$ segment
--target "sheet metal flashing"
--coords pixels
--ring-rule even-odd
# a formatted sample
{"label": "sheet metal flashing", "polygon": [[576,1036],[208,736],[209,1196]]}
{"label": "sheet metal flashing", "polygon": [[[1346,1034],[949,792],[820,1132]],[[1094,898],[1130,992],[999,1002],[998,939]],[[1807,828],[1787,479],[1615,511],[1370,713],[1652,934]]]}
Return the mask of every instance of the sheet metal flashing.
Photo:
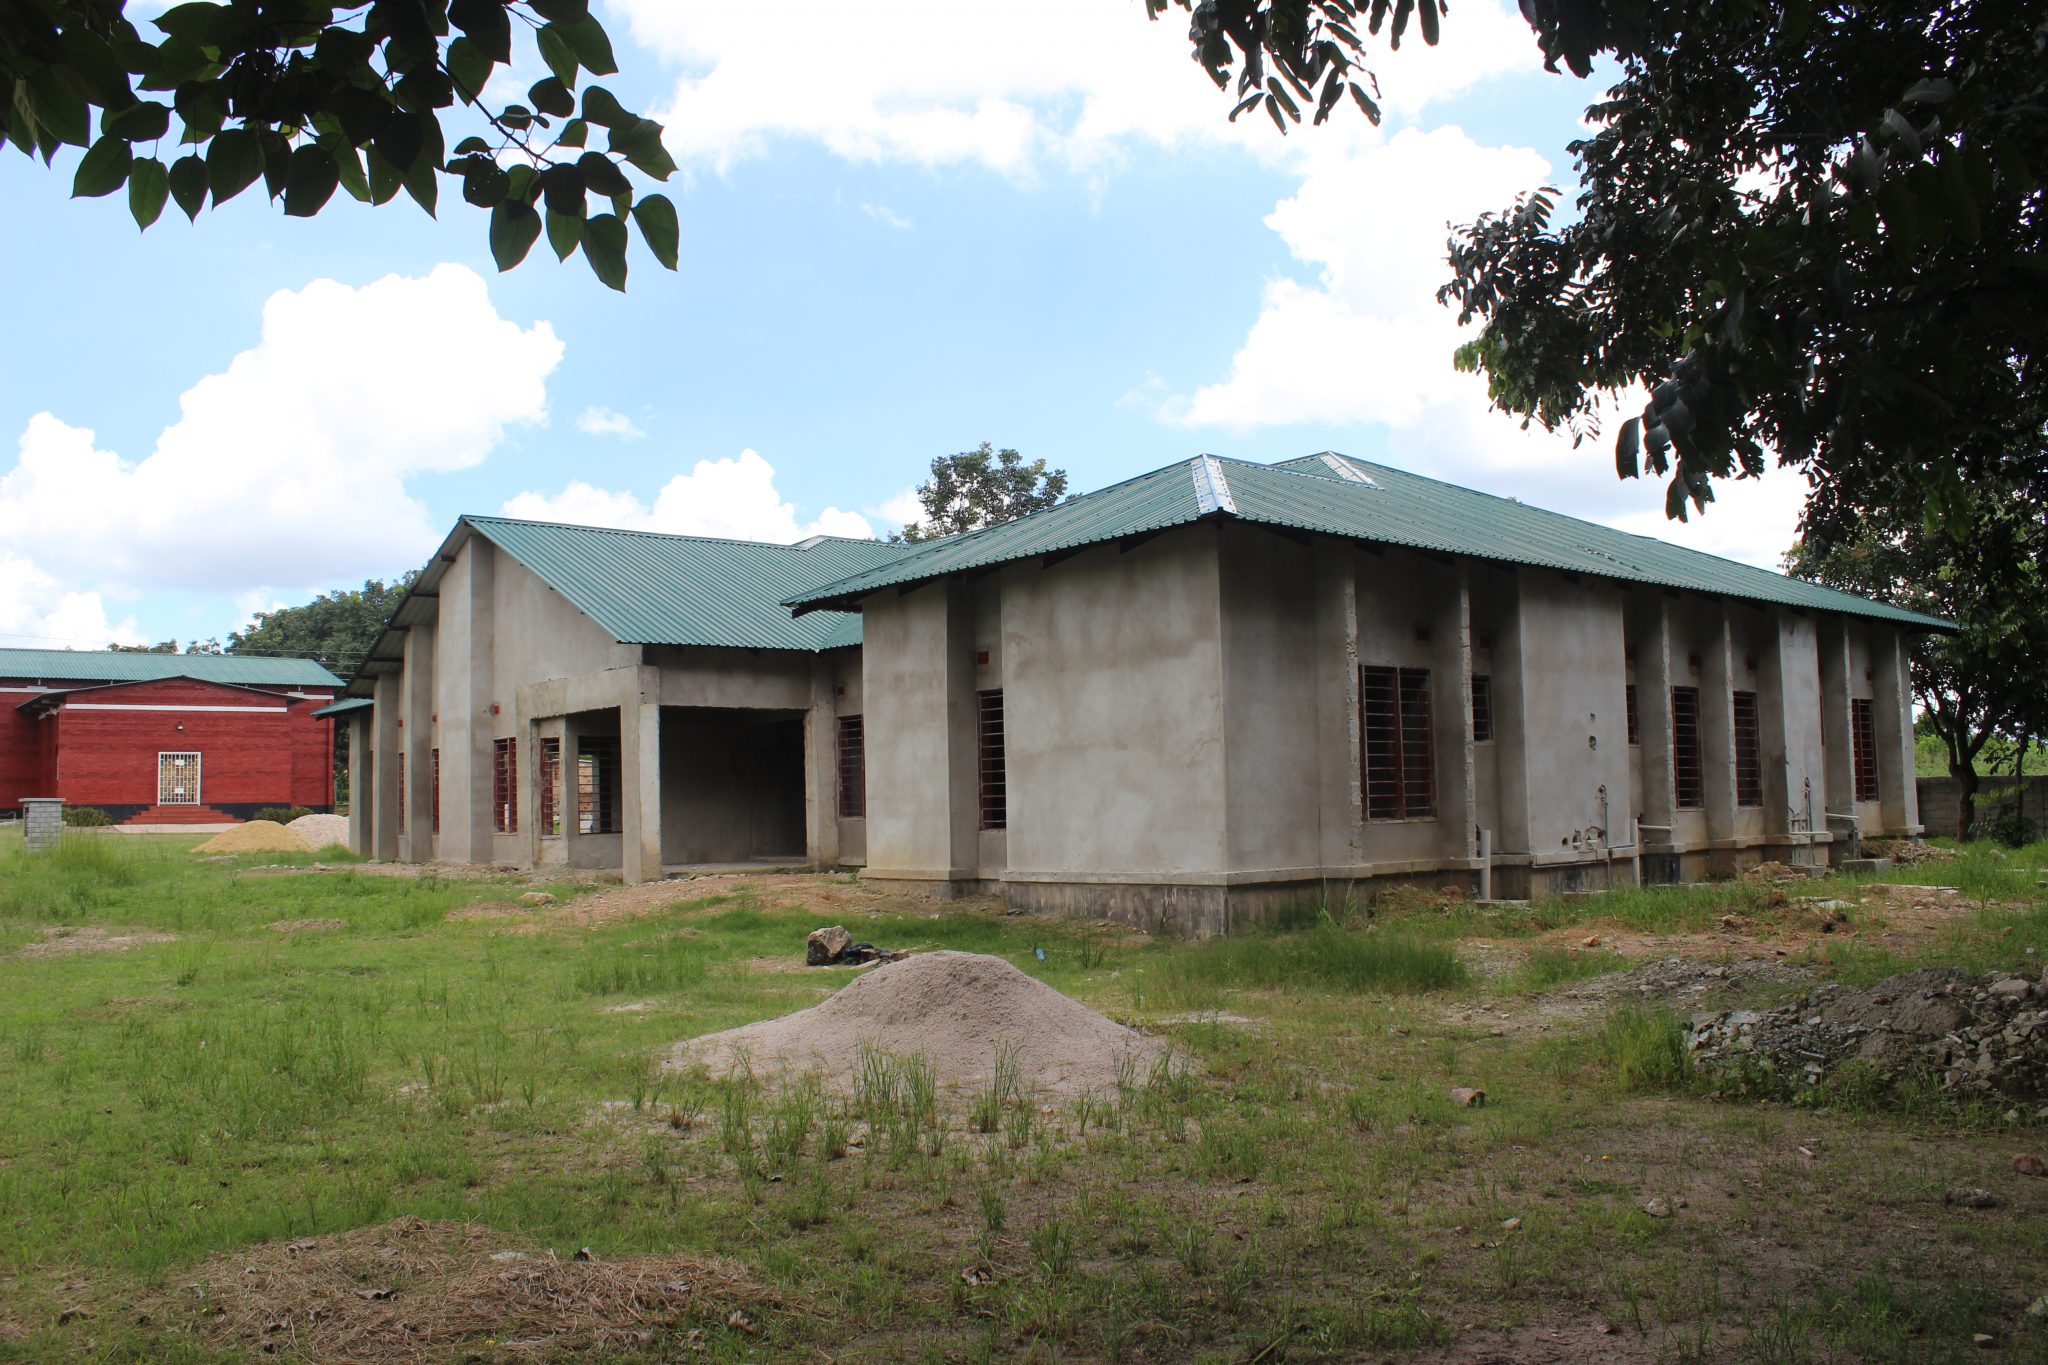
{"label": "sheet metal flashing", "polygon": [[182,677],[231,685],[341,687],[342,680],[317,662],[309,659],[223,654],[179,654],[132,651],[86,651],[0,648],[0,678],[78,682],[137,682]]}
{"label": "sheet metal flashing", "polygon": [[[1952,623],[1775,573],[1400,470],[1329,452],[1269,466],[1205,455],[1193,464],[1213,463],[1232,507],[1205,506],[1188,463],[1176,464],[1003,525],[981,529],[785,600],[797,613],[827,607],[851,609],[867,594],[1097,543],[1148,534],[1177,524],[1225,516],[1373,545],[1398,546],[1436,554],[1874,619],[1929,630],[1954,630]],[[1370,482],[1352,481],[1345,469]]]}
{"label": "sheet metal flashing", "polygon": [[1203,515],[1220,512],[1234,515],[1236,510],[1227,478],[1218,459],[1205,453],[1189,462],[1193,473],[1197,506]]}

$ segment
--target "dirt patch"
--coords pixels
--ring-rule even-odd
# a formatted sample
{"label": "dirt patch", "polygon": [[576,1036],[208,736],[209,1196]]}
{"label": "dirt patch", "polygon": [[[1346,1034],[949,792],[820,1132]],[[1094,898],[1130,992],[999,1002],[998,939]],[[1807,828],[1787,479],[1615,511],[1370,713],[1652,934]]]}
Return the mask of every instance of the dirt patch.
{"label": "dirt patch", "polygon": [[465,1358],[469,1350],[520,1360],[555,1359],[643,1346],[687,1331],[690,1323],[744,1322],[778,1301],[742,1267],[727,1260],[676,1255],[644,1255],[615,1261],[569,1260],[508,1249],[508,1240],[479,1225],[402,1219],[382,1226],[217,1255],[163,1305],[172,1312],[201,1298],[200,1338],[210,1349],[326,1361],[415,1361]]}
{"label": "dirt patch", "polygon": [[18,956],[31,957],[61,956],[76,953],[104,951],[119,951],[145,945],[175,941],[176,936],[169,933],[141,930],[116,933],[95,926],[73,927],[59,926],[43,929],[44,938],[41,942],[28,944],[18,950]]}
{"label": "dirt patch", "polygon": [[818,1071],[830,1086],[849,1088],[864,1046],[906,1058],[919,1055],[932,1066],[939,1084],[959,1091],[981,1086],[992,1077],[999,1048],[1015,1048],[1024,1085],[1054,1096],[1095,1093],[1115,1088],[1121,1068],[1133,1067],[1145,1078],[1167,1051],[1165,1043],[1125,1027],[1032,978],[998,957],[938,950],[874,968],[819,1005],[788,1015],[678,1044],[670,1056],[672,1068],[702,1064],[717,1072],[729,1072],[740,1062],[769,1073]]}
{"label": "dirt patch", "polygon": [[225,831],[195,846],[191,851],[198,854],[233,854],[251,852],[310,852],[317,846],[307,836],[274,821],[252,820]]}
{"label": "dirt patch", "polygon": [[1459,1333],[1445,1346],[1406,1357],[1414,1365],[1451,1365],[1571,1365],[1594,1360],[1626,1365],[1649,1365],[1664,1358],[1656,1343],[1636,1332],[1626,1332],[1601,1319],[1589,1318],[1577,1321],[1551,1321],[1525,1325],[1509,1330],[1482,1330]]}
{"label": "dirt patch", "polygon": [[290,822],[286,827],[304,837],[314,848],[322,848],[334,845],[346,845],[349,840],[349,821],[347,817],[333,814],[308,814]]}
{"label": "dirt patch", "polygon": [[1952,968],[1926,968],[1858,989],[1829,984],[1769,1012],[1727,1011],[1694,1019],[1690,1046],[1704,1062],[1752,1065],[1789,1081],[1817,1084],[1846,1062],[1866,1063],[1888,1082],[1916,1073],[1931,1075],[1949,1093],[2048,1101],[2048,983],[2007,975],[1979,976]]}
{"label": "dirt patch", "polygon": [[330,932],[346,928],[346,921],[336,918],[305,918],[272,922],[266,926],[270,931],[286,934]]}
{"label": "dirt patch", "polygon": [[451,922],[470,921],[531,921],[533,913],[530,908],[513,903],[491,902],[475,905],[455,908],[445,914],[444,919]]}

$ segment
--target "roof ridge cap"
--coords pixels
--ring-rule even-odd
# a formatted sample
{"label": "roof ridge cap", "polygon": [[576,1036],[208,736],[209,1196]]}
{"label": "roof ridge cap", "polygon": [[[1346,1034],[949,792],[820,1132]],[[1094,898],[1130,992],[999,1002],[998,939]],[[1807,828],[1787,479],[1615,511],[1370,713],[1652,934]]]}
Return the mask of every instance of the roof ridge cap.
{"label": "roof ridge cap", "polygon": [[1193,478],[1195,496],[1199,512],[1204,515],[1220,512],[1236,515],[1237,509],[1221,460],[1216,456],[1204,453],[1187,462]]}
{"label": "roof ridge cap", "polygon": [[[731,537],[709,536],[526,518],[512,517],[495,514],[460,514],[457,520],[482,530],[486,523],[670,540],[747,546],[769,549],[797,551],[800,544]],[[808,541],[829,540],[894,548],[889,542],[877,538],[820,535],[802,538]]]}

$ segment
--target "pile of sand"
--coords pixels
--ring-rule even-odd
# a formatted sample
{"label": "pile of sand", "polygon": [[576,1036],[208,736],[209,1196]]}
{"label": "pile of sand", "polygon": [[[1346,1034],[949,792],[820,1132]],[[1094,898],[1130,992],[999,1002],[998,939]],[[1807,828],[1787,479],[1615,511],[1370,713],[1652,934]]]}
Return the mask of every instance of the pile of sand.
{"label": "pile of sand", "polygon": [[208,854],[226,854],[252,852],[308,852],[316,847],[306,836],[274,821],[256,820],[241,824],[197,845],[192,852]]}
{"label": "pile of sand", "polygon": [[992,1078],[998,1045],[1016,1048],[1024,1086],[1060,1096],[1113,1089],[1125,1057],[1143,1081],[1167,1050],[1165,1042],[1136,1032],[1050,988],[997,957],[938,950],[878,967],[852,981],[824,1003],[789,1015],[683,1042],[671,1052],[670,1067],[704,1064],[715,1073],[729,1072],[741,1058],[758,1074],[818,1072],[829,1085],[849,1090],[863,1045],[904,1058],[920,1055],[932,1066],[940,1085],[960,1090],[979,1088]]}
{"label": "pile of sand", "polygon": [[314,848],[324,848],[335,844],[347,845],[349,838],[349,819],[344,816],[329,814],[308,814],[291,821],[285,828],[297,832],[306,838]]}

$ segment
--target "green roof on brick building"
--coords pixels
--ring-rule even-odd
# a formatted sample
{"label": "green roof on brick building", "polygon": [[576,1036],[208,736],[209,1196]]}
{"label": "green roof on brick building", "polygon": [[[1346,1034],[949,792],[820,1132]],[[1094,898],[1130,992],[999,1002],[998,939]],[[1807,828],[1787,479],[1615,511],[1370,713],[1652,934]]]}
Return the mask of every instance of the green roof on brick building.
{"label": "green roof on brick building", "polygon": [[343,681],[315,660],[251,655],[125,651],[85,651],[0,648],[0,678],[89,682],[132,682],[184,677],[223,684],[264,687],[287,686],[339,688]]}

